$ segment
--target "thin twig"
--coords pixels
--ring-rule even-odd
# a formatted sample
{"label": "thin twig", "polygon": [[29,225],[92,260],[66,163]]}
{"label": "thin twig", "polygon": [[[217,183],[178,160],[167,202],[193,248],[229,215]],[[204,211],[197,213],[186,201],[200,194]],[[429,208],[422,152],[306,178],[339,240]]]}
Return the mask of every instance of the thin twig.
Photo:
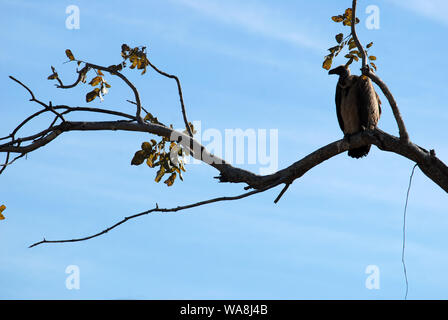
{"label": "thin twig", "polygon": [[160,74],[164,76],[175,80],[177,84],[179,97],[180,101],[183,118],[187,131],[190,137],[194,137],[188,121],[186,113],[186,109],[184,103],[181,85],[179,78],[175,75],[169,74],[159,69],[148,60],[149,65],[157,72]]}
{"label": "thin twig", "polygon": [[[125,100],[128,102],[132,104],[136,105],[136,102],[129,100]],[[146,113],[148,114],[149,112],[142,106],[141,105],[142,110]]]}
{"label": "thin twig", "polygon": [[137,108],[136,113],[136,118],[139,123],[143,123],[143,120],[141,116],[141,111],[142,109],[140,97],[139,93],[136,87],[122,74],[116,70],[106,67],[90,63],[86,63],[86,65],[90,68],[96,69],[99,70],[104,71],[117,76],[121,79],[130,87],[134,94],[136,104]]}
{"label": "thin twig", "polygon": [[31,248],[41,244],[52,243],[59,243],[76,242],[85,241],[94,238],[98,237],[108,232],[126,222],[133,219],[156,212],[162,212],[166,213],[171,212],[176,212],[217,202],[226,201],[230,201],[237,200],[248,197],[255,194],[263,192],[276,186],[277,185],[273,185],[265,188],[241,194],[237,196],[224,197],[220,197],[198,202],[192,204],[170,208],[159,208],[157,204],[156,207],[149,210],[126,217],[121,220],[113,225],[107,228],[102,231],[92,235],[80,238],[60,240],[48,240],[44,239],[29,246]]}
{"label": "thin twig", "polygon": [[10,162],[6,162],[9,160],[10,154],[11,153],[8,153],[7,158],[4,164],[0,165],[2,167],[0,171],[0,174],[2,174],[6,168],[7,167],[12,164],[17,160],[27,155],[26,153],[21,154],[17,156],[12,160]]}
{"label": "thin twig", "polygon": [[1,165],[2,167],[0,170],[0,174],[4,173],[3,172],[10,163],[9,164],[10,152],[7,152],[5,161],[3,165]]}
{"label": "thin twig", "polygon": [[49,110],[62,120],[63,123],[65,120],[59,113],[54,110],[52,105],[51,102],[48,104],[46,104],[39,100],[35,98],[35,96],[33,92],[24,84],[23,83],[12,76],[9,76],[9,78],[21,85],[23,87],[30,93],[31,97],[30,101],[36,102],[45,108],[45,110]]}
{"label": "thin twig", "polygon": [[291,182],[287,182],[289,183],[286,183],[284,187],[281,191],[280,193],[274,201],[275,204],[281,199],[283,195],[288,189],[291,184]]}
{"label": "thin twig", "polygon": [[363,74],[367,67],[366,57],[366,53],[365,50],[359,40],[356,30],[356,16],[357,0],[353,0],[352,5],[352,14],[351,29],[351,33],[355,43],[361,55],[362,61],[362,67],[361,69]]}
{"label": "thin twig", "polygon": [[410,141],[409,135],[408,133],[402,117],[396,101],[394,97],[385,83],[374,73],[368,70],[367,75],[373,82],[379,86],[383,93],[386,97],[392,109],[399,131],[400,139],[406,143]]}

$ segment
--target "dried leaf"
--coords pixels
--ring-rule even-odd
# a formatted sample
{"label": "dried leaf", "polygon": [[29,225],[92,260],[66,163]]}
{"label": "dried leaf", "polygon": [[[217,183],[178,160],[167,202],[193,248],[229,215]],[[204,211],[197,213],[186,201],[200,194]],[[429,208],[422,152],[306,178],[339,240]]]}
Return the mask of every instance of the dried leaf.
{"label": "dried leaf", "polygon": [[330,70],[332,63],[332,58],[327,56],[324,62],[323,61],[323,65],[322,67],[327,70]]}
{"label": "dried leaf", "polygon": [[6,208],[6,207],[5,205],[1,205],[0,208],[0,220],[4,220],[5,218],[2,213]]}
{"label": "dried leaf", "polygon": [[349,50],[353,49],[357,47],[355,41],[351,41],[353,42],[349,42]]}
{"label": "dried leaf", "polygon": [[102,83],[102,78],[101,76],[97,76],[93,78],[89,83],[91,86],[95,86],[99,84],[101,81]]}
{"label": "dried leaf", "polygon": [[344,34],[343,36],[343,33],[339,33],[339,34],[335,36],[335,38],[337,42],[338,43],[340,44],[342,42]]}
{"label": "dried leaf", "polygon": [[140,150],[134,154],[133,160],[132,158],[131,163],[131,165],[139,165],[143,163],[145,159],[144,155],[144,151]]}
{"label": "dried leaf", "polygon": [[168,187],[172,186],[174,184],[177,174],[174,172],[168,179],[164,181],[165,185],[166,183]]}
{"label": "dried leaf", "polygon": [[340,16],[333,16],[332,19],[334,22],[338,23],[343,21],[344,20],[343,16],[339,15]]}
{"label": "dried leaf", "polygon": [[87,103],[93,101],[98,95],[99,97],[99,90],[100,92],[99,88],[96,88],[90,92],[86,94],[86,101]]}
{"label": "dried leaf", "polygon": [[158,182],[156,183],[160,182],[161,179],[165,173],[165,169],[166,168],[162,167],[161,168],[157,173],[155,180],[155,182]]}
{"label": "dried leaf", "polygon": [[147,152],[151,151],[152,149],[152,145],[148,142],[143,142],[141,146],[141,149]]}
{"label": "dried leaf", "polygon": [[147,165],[152,168],[153,166],[154,168],[154,164],[153,161],[156,160],[156,154],[154,153],[152,153],[148,158],[146,161]]}
{"label": "dried leaf", "polygon": [[69,59],[71,61],[75,60],[74,56],[71,51],[70,49],[66,49],[65,51],[66,55]]}
{"label": "dried leaf", "polygon": [[350,58],[349,61],[344,65],[347,67],[351,65],[353,63],[354,59],[355,58]]}

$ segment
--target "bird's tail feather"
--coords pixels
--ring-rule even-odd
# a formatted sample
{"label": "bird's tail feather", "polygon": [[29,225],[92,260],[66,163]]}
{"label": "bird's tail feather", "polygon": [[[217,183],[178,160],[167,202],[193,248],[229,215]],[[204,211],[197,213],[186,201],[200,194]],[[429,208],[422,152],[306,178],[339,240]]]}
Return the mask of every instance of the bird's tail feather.
{"label": "bird's tail feather", "polygon": [[367,145],[357,148],[351,149],[348,151],[348,155],[353,158],[357,158],[357,159],[365,156],[369,153],[371,146],[372,145]]}

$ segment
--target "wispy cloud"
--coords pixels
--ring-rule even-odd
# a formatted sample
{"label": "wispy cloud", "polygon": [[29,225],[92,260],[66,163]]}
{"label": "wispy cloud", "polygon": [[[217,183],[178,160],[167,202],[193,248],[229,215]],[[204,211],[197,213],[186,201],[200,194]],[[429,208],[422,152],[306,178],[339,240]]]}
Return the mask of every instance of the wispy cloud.
{"label": "wispy cloud", "polygon": [[304,47],[315,50],[321,50],[325,45],[320,42],[315,35],[312,35],[312,30],[306,25],[300,25],[287,18],[284,13],[274,11],[270,8],[259,3],[256,6],[246,2],[240,2],[236,4],[230,1],[220,2],[209,0],[173,0],[174,2],[188,7],[197,11],[218,21],[241,28],[247,32],[253,33],[265,37],[282,41],[294,46]]}
{"label": "wispy cloud", "polygon": [[445,0],[405,0],[407,1],[399,0],[388,0],[399,6],[412,11],[418,14],[426,17],[432,20],[439,22],[443,24],[448,25],[448,14],[447,16],[448,8],[448,2]]}

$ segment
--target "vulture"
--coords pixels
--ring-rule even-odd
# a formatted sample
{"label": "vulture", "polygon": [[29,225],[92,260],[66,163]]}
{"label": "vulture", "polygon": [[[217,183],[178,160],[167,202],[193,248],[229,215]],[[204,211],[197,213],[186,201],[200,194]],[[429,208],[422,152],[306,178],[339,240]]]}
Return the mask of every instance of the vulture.
{"label": "vulture", "polygon": [[[336,88],[335,103],[336,101],[336,111],[339,125],[344,134],[344,137],[348,138],[352,135],[365,130],[371,130],[375,128],[379,120],[381,113],[381,102],[378,95],[374,89],[371,80],[366,77],[351,75],[350,70],[347,66],[342,65],[329,71],[329,74],[335,74],[340,76]],[[348,155],[353,158],[360,158],[366,156],[370,150],[371,145],[368,145],[348,150]]]}

